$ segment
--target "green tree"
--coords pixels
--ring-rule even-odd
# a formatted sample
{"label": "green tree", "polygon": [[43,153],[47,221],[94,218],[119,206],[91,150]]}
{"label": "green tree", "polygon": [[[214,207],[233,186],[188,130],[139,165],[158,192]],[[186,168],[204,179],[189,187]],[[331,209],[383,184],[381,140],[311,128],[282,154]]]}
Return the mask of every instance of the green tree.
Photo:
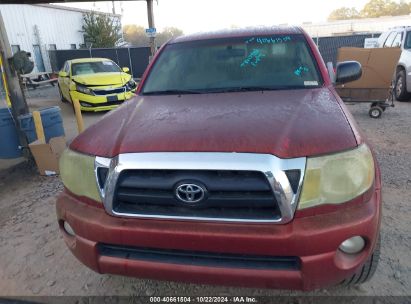
{"label": "green tree", "polygon": [[407,15],[410,14],[410,4],[405,2],[406,1],[401,1],[398,3],[393,1],[389,1],[387,4],[386,11],[387,14],[393,16]]}
{"label": "green tree", "polygon": [[101,48],[114,47],[117,40],[119,40],[121,36],[120,32],[121,28],[119,20],[109,15],[94,12],[90,12],[83,15],[83,25],[84,37],[86,45],[88,46],[92,45],[92,47],[97,48]]}
{"label": "green tree", "polygon": [[[140,47],[145,46],[149,46],[149,39],[146,35],[144,27],[136,25],[125,25],[123,28],[124,39],[135,46]],[[166,42],[171,38],[179,36],[183,34],[183,31],[177,28],[173,27],[167,27],[161,32],[157,33],[156,38],[156,42],[157,46],[160,46]]]}
{"label": "green tree", "polygon": [[156,43],[159,47],[160,46],[169,40],[169,39],[183,35],[183,31],[182,30],[175,27],[165,27],[162,32],[158,33],[156,37]]}
{"label": "green tree", "polygon": [[411,12],[411,3],[406,2],[402,0],[400,2],[389,0],[371,0],[367,3],[366,3],[362,10],[359,12],[354,8],[343,7],[335,10],[329,15],[328,20],[344,20],[358,18],[373,18],[383,16],[390,16],[409,15]]}
{"label": "green tree", "polygon": [[410,9],[409,4],[403,1],[398,2],[389,0],[370,0],[364,7],[361,12],[361,16],[365,18],[370,18],[384,16],[393,16],[406,15],[410,14]]}
{"label": "green tree", "polygon": [[340,20],[345,20],[359,18],[360,16],[359,12],[354,8],[342,7],[331,12],[331,13],[328,18],[329,21]]}
{"label": "green tree", "polygon": [[149,40],[145,33],[145,28],[141,26],[135,25],[124,25],[123,30],[124,40],[132,44],[133,45],[138,47],[149,46]]}
{"label": "green tree", "polygon": [[361,16],[365,18],[370,18],[379,17],[387,14],[387,0],[372,0],[365,4],[365,5],[361,12]]}

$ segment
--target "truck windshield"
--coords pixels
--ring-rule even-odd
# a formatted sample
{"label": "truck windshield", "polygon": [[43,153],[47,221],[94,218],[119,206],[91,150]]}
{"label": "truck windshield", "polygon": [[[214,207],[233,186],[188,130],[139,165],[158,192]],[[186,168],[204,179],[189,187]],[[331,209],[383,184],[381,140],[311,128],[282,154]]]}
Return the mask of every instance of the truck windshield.
{"label": "truck windshield", "polygon": [[255,36],[236,38],[213,39],[170,44],[165,47],[151,70],[142,90],[142,94],[146,95],[203,93],[240,91],[293,89],[317,87],[322,85],[322,79],[318,71],[318,67],[303,35],[289,35]]}

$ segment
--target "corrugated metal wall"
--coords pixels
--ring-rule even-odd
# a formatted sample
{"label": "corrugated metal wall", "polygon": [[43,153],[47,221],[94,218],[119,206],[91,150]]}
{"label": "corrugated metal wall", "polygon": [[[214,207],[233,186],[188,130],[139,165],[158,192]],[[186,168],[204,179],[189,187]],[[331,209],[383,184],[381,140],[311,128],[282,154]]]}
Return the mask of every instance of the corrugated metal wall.
{"label": "corrugated metal wall", "polygon": [[366,18],[346,20],[340,20],[318,23],[303,23],[302,28],[308,32],[313,37],[325,37],[341,35],[349,35],[371,33],[380,33],[399,26],[406,26],[411,24],[411,15],[404,15],[400,16],[385,16],[374,18]]}
{"label": "corrugated metal wall", "polygon": [[[83,12],[49,6],[27,5],[0,5],[0,10],[4,20],[9,40],[11,45],[18,45],[20,49],[31,53],[33,62],[38,63],[42,61],[36,56],[34,45],[38,45],[41,51],[41,55],[44,65],[46,71],[53,71],[49,60],[48,51],[54,47],[58,50],[62,50],[70,49],[73,44],[78,48],[84,43],[84,39],[82,30],[83,20]],[[36,66],[34,73],[40,69]]]}
{"label": "corrugated metal wall", "polygon": [[[4,20],[9,40],[11,45],[19,45],[21,50],[30,52],[34,56],[34,52],[33,45],[38,45],[40,46],[43,59],[46,70],[50,71],[51,68],[47,51],[50,49],[50,45],[55,45],[57,49],[69,49],[71,44],[76,44],[77,47],[84,42],[82,30],[83,18],[82,12],[71,11],[53,8],[31,5],[0,5],[0,10]],[[36,62],[36,58],[31,59]]]}

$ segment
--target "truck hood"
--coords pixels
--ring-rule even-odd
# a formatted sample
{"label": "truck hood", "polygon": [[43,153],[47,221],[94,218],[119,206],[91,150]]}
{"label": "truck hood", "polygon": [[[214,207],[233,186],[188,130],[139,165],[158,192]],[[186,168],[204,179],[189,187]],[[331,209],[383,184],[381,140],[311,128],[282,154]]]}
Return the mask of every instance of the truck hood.
{"label": "truck hood", "polygon": [[71,78],[76,82],[88,86],[94,86],[117,85],[123,85],[129,81],[131,77],[129,74],[121,72],[109,72],[105,73],[85,74],[74,76]]}
{"label": "truck hood", "polygon": [[329,88],[312,89],[207,94],[148,96],[137,96],[106,116],[77,137],[70,145],[71,149],[88,154],[106,157],[113,157],[121,153],[146,152],[240,152],[272,154],[282,158],[290,158],[326,154],[354,148],[357,144],[356,138],[339,101]]}

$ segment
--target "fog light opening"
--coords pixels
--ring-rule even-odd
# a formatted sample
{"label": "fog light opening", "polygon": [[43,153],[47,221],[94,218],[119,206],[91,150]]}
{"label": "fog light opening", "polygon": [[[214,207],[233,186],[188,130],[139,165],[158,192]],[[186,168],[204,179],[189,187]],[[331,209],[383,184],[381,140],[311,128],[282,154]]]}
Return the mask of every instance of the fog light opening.
{"label": "fog light opening", "polygon": [[64,227],[65,232],[71,236],[75,236],[75,233],[73,229],[67,221],[64,221],[63,227]]}
{"label": "fog light opening", "polygon": [[340,244],[339,249],[345,253],[350,254],[356,254],[360,252],[364,249],[365,245],[365,241],[363,237],[359,236],[355,236],[348,239],[341,243],[341,246]]}
{"label": "fog light opening", "polygon": [[81,102],[80,101],[81,106],[86,107],[91,107],[93,106],[87,103]]}

